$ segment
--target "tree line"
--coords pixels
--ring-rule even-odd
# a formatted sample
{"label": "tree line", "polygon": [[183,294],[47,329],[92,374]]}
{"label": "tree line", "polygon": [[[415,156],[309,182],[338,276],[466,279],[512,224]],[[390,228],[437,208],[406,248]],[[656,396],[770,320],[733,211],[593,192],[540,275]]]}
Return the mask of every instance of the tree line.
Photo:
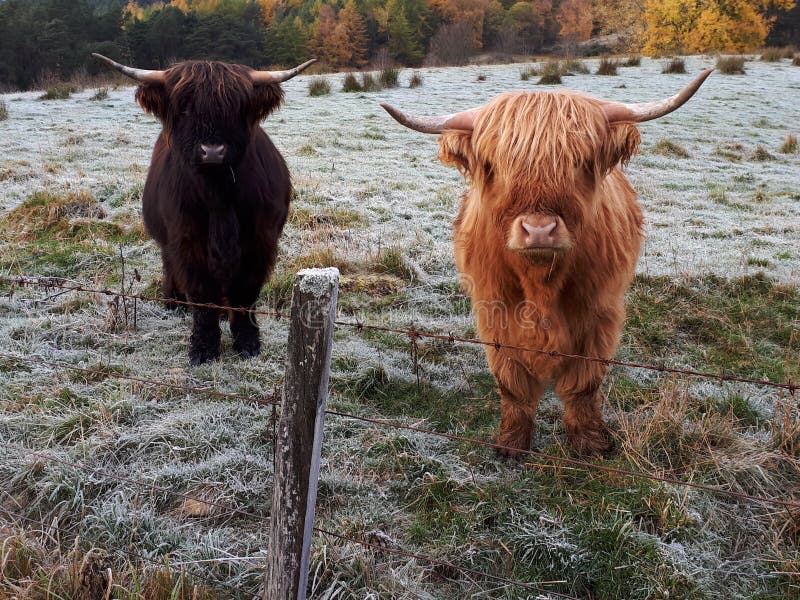
{"label": "tree line", "polygon": [[782,45],[800,42],[800,13],[795,0],[168,0],[0,0],[0,87],[25,89],[49,79],[69,79],[77,73],[99,74],[101,67],[89,59],[90,52],[100,52],[143,68],[162,68],[179,59],[214,59],[242,63],[257,67],[295,64],[314,56],[330,69],[357,68],[370,64],[433,65],[462,64],[479,51],[511,56],[552,51],[575,54],[633,51],[656,55],[701,52],[743,52],[771,42]]}

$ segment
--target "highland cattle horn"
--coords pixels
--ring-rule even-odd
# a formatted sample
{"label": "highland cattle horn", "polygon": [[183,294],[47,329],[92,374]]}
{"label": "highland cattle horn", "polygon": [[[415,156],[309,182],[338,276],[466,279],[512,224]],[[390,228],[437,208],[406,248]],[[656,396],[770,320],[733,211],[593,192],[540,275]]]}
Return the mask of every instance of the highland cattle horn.
{"label": "highland cattle horn", "polygon": [[279,71],[261,71],[253,70],[249,73],[253,83],[259,84],[280,83],[284,82],[296,76],[312,64],[318,61],[315,59],[311,59],[291,69]]}
{"label": "highland cattle horn", "polygon": [[[714,69],[710,68],[704,71],[688,85],[675,95],[661,100],[643,103],[634,103],[630,104],[604,101],[601,106],[607,118],[610,123],[622,121],[633,122],[643,122],[661,117],[677,109],[690,99]],[[474,127],[475,120],[481,108],[471,109],[454,114],[435,116],[421,116],[409,115],[386,103],[380,104],[393,118],[406,127],[424,133],[437,134],[447,130],[458,130],[471,131]]]}
{"label": "highland cattle horn", "polygon": [[165,71],[139,69],[126,66],[116,62],[109,58],[97,53],[92,53],[92,56],[105,63],[112,68],[129,77],[144,83],[164,83]]}

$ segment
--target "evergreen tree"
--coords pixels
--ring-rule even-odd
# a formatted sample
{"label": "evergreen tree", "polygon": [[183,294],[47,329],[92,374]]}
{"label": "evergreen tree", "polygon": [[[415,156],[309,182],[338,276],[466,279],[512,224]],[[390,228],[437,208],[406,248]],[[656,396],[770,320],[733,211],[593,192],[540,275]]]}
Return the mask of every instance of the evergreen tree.
{"label": "evergreen tree", "polygon": [[391,57],[402,64],[411,65],[418,65],[424,56],[416,33],[409,23],[404,6],[400,0],[389,0],[387,5],[388,19],[388,46]]}

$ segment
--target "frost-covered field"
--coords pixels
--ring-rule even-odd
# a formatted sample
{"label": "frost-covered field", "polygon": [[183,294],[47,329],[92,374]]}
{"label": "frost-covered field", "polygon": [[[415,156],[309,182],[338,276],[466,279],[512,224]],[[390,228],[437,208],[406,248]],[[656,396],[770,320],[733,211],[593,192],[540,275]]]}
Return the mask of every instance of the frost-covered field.
{"label": "frost-covered field", "polygon": [[[488,450],[395,431],[329,418],[318,520],[329,529],[532,583],[551,580],[550,589],[584,598],[799,598],[798,515],[679,488],[543,466],[498,463]],[[642,127],[643,145],[627,170],[646,212],[647,240],[630,301],[621,357],[776,380],[800,376],[798,326],[800,315],[800,155],[778,152],[787,134],[798,132],[799,67],[752,61],[745,76],[713,75],[684,109]],[[298,192],[275,278],[263,295],[263,306],[284,308],[291,274],[299,268],[334,263],[343,270],[342,313],[375,322],[471,335],[472,321],[454,270],[449,231],[464,185],[458,173],[437,163],[435,138],[400,128],[377,104],[384,100],[417,114],[449,112],[479,105],[503,90],[545,89],[520,80],[520,65],[421,70],[423,86],[359,94],[340,93],[341,76],[331,76],[331,96],[308,97],[306,76],[286,83],[286,105],[264,125],[289,163]],[[37,93],[5,95],[10,118],[0,123],[0,267],[2,274],[54,275],[89,284],[120,286],[122,251],[128,275],[136,268],[142,281],[126,281],[135,292],[156,293],[160,269],[156,247],[141,235],[138,204],[158,124],[135,105],[130,86],[96,101],[90,89],[62,101],[40,101]],[[138,385],[0,357],[0,443],[24,445],[252,512],[269,512],[273,465],[268,408]],[[772,390],[656,377],[635,371],[613,370],[606,390],[620,454],[608,462],[767,496],[800,497],[800,431],[796,409]],[[267,535],[259,524],[221,514],[211,506],[188,506],[168,495],[38,462],[11,448],[0,456],[0,507],[49,521],[56,517],[64,531],[112,552],[132,548],[156,559],[170,551],[172,562],[221,584],[217,596],[252,597],[262,571],[251,562],[194,563],[212,557],[263,557]],[[0,352],[124,371],[138,376],[265,397],[281,384],[286,326],[261,317],[264,354],[256,361],[240,361],[226,344],[221,362],[190,370],[186,356],[189,321],[156,305],[138,305],[136,329],[102,298],[4,286],[0,309]],[[341,329],[336,335],[332,407],[489,439],[496,428],[498,402],[480,350],[422,343],[418,387],[405,337]],[[520,598],[525,591],[323,538],[316,541],[312,578],[314,598]],[[713,59],[690,57],[686,75],[662,75],[658,60],[620,70],[620,76],[577,75],[563,79],[567,87],[609,100],[645,101],[671,95]],[[553,400],[540,408],[537,447],[561,454],[560,404]],[[660,154],[662,139],[684,148],[689,157]],[[0,596],[16,593],[0,572]],[[0,540],[17,529],[5,529],[0,508]]]}

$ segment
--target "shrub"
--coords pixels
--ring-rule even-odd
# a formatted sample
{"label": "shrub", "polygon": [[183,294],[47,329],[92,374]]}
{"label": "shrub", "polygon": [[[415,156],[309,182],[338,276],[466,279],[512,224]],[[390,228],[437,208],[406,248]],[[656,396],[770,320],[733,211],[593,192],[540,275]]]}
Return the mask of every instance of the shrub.
{"label": "shrub", "polygon": [[372,73],[362,73],[361,78],[361,85],[362,91],[368,92],[371,91],[378,91],[382,88]]}
{"label": "shrub", "polygon": [[585,64],[581,61],[576,59],[568,59],[561,62],[561,75],[570,75],[575,73],[584,74],[588,74],[589,70]]}
{"label": "shrub", "polygon": [[380,85],[384,88],[391,88],[398,87],[399,83],[399,70],[394,68],[386,68],[381,71],[379,78]]}
{"label": "shrub", "polygon": [[108,98],[108,88],[99,88],[95,93],[90,99],[94,101],[100,101],[104,100]]}
{"label": "shrub", "polygon": [[795,135],[790,133],[787,136],[784,142],[778,151],[785,154],[794,154],[798,152],[798,143],[797,139]]}
{"label": "shrub", "polygon": [[653,149],[653,153],[665,156],[669,156],[683,158],[689,158],[689,153],[684,148],[668,140],[663,139],[656,143]]}
{"label": "shrub", "polygon": [[618,75],[617,68],[618,70],[618,65],[617,61],[605,58],[601,58],[596,74],[598,75],[613,76]]}
{"label": "shrub", "polygon": [[409,82],[409,88],[416,88],[421,86],[423,82],[423,76],[418,72],[414,72]]}
{"label": "shrub", "polygon": [[543,66],[541,72],[541,76],[537,84],[540,85],[550,85],[561,84],[561,66],[559,61],[548,61]]}
{"label": "shrub", "polygon": [[716,64],[716,69],[724,74],[745,74],[744,64],[746,60],[741,56],[729,56],[727,57],[718,57]]}
{"label": "shrub", "polygon": [[5,100],[0,99],[0,121],[4,121],[4,120],[8,119],[8,109]]}
{"label": "shrub", "polygon": [[40,100],[60,100],[67,99],[78,90],[75,86],[68,84],[60,84],[49,88],[44,94],[39,97]]}
{"label": "shrub", "polygon": [[668,62],[662,69],[662,74],[682,74],[686,73],[685,63],[684,59],[680,58],[674,58]]}
{"label": "shrub", "polygon": [[761,61],[768,62],[776,62],[780,61],[783,57],[783,50],[779,48],[772,47],[765,49],[760,57]]}
{"label": "shrub", "polygon": [[328,95],[331,91],[331,87],[327,79],[320,77],[315,77],[310,80],[308,88],[310,96],[314,97]]}
{"label": "shrub", "polygon": [[344,78],[343,83],[342,92],[358,92],[363,91],[362,87],[354,73],[347,73]]}
{"label": "shrub", "polygon": [[626,59],[622,64],[622,66],[627,67],[637,67],[641,66],[641,56],[631,56]]}

